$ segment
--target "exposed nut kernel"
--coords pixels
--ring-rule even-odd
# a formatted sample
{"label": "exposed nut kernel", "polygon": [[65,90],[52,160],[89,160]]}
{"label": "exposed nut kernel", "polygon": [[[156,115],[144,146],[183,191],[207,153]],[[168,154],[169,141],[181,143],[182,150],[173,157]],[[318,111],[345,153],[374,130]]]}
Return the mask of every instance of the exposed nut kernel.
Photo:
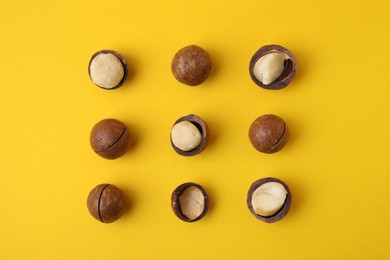
{"label": "exposed nut kernel", "polygon": [[173,191],[171,198],[171,203],[172,209],[175,215],[182,220],[186,222],[194,222],[199,220],[204,217],[208,210],[209,205],[209,201],[208,196],[205,190],[201,185],[192,182],[188,182],[180,185]]}
{"label": "exposed nut kernel", "polygon": [[182,213],[189,219],[191,220],[195,219],[201,215],[203,213],[205,200],[204,196],[202,192],[198,187],[194,186],[189,186],[189,187],[185,189],[181,195],[179,196],[179,200]]}
{"label": "exposed nut kernel", "polygon": [[174,125],[171,132],[171,138],[174,145],[181,150],[186,151],[190,151],[198,147],[201,142],[202,136],[198,128],[192,123],[188,121],[183,121]]}
{"label": "exposed nut kernel", "polygon": [[278,221],[284,218],[288,214],[292,199],[291,193],[289,187],[282,181],[276,178],[270,177],[266,177],[253,182],[248,191],[247,198],[247,205],[251,213],[258,219],[267,223],[273,223]]}
{"label": "exposed nut kernel", "polygon": [[281,209],[285,202],[287,194],[287,192],[283,185],[277,182],[268,182],[261,185],[253,192],[252,197],[252,203],[254,211],[258,214],[266,217],[271,216]]}
{"label": "exposed nut kernel", "polygon": [[257,79],[265,85],[268,85],[275,81],[282,73],[284,69],[284,61],[286,60],[285,55],[279,52],[273,52],[275,53],[270,53],[263,56],[255,63],[254,70],[254,74]]}
{"label": "exposed nut kernel", "polygon": [[251,58],[249,66],[249,72],[251,77],[255,84],[265,89],[272,90],[276,90],[284,88],[290,84],[295,77],[297,69],[297,62],[295,58],[291,52],[282,46],[273,44],[264,46],[257,50],[255,54]]}
{"label": "exposed nut kernel", "polygon": [[[170,133],[170,139],[172,147],[177,154],[184,156],[193,156],[203,151],[207,145],[208,138],[209,134],[208,126],[199,116],[192,114],[178,118],[175,122]],[[181,122],[186,122],[182,125]]]}
{"label": "exposed nut kernel", "polygon": [[115,51],[111,50],[102,50],[95,53],[91,58],[88,69],[89,75],[93,83],[99,87],[108,90],[115,89],[121,86],[125,81],[127,77],[128,72],[126,60],[122,55]]}

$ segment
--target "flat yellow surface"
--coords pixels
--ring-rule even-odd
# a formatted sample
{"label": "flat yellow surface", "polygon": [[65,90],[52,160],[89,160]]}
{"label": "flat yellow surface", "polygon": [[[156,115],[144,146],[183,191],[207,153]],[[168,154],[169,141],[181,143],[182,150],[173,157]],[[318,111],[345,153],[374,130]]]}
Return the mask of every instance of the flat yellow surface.
{"label": "flat yellow surface", "polygon": [[[259,0],[224,1],[220,0],[171,1],[2,1],[0,11],[0,134],[0,198],[0,251],[1,259],[390,259],[390,166],[389,162],[390,108],[389,62],[390,58],[390,2],[386,0],[357,1]],[[260,46],[273,43],[286,46],[298,60],[298,73],[291,85],[281,91],[267,91],[256,86],[248,75],[249,60]],[[252,182],[266,176],[279,177],[291,187],[293,201],[289,214],[282,221],[272,224],[263,223],[252,216],[246,206],[246,193]],[[99,158],[89,146],[89,133],[95,122],[108,117],[118,118],[128,124],[135,143],[122,158],[112,161]],[[178,156],[170,146],[169,133],[175,119],[191,113],[199,114],[209,125],[211,137],[208,147],[199,155],[189,158]],[[214,63],[212,74],[204,84],[194,88],[186,86],[175,80],[170,70],[171,59],[178,49],[190,44],[196,44],[208,50]],[[92,54],[101,49],[113,49],[123,54],[129,63],[130,75],[123,87],[113,91],[105,91],[93,85],[87,73],[87,65]],[[249,125],[257,116],[272,112],[285,119],[291,131],[291,140],[281,152],[271,155],[261,154],[252,147],[247,136]],[[129,206],[124,216],[113,224],[103,224],[90,217],[86,207],[86,199],[90,189],[101,183],[113,183],[125,191]],[[198,182],[208,191],[211,203],[209,213],[198,223],[181,222],[171,211],[170,196],[175,187],[186,181]]]}

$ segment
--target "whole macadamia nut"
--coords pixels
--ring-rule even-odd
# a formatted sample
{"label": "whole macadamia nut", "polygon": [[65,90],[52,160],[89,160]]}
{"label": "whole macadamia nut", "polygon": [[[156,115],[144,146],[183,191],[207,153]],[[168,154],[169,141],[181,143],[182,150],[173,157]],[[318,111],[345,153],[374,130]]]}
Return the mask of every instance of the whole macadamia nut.
{"label": "whole macadamia nut", "polygon": [[90,136],[90,144],[95,153],[102,157],[106,159],[115,159],[121,157],[125,153],[128,146],[129,140],[129,135],[127,126],[122,122],[116,119],[109,118],[99,121],[92,129]]}
{"label": "whole macadamia nut", "polygon": [[124,83],[126,79],[128,74],[128,70],[126,61],[124,57],[116,51],[110,50],[101,50],[96,53],[91,57],[88,68],[89,75],[93,83],[99,87],[104,89],[109,90],[115,89],[119,87]]}
{"label": "whole macadamia nut", "polygon": [[247,195],[247,204],[250,211],[256,218],[263,221],[268,223],[272,223],[280,220],[286,216],[289,210],[292,200],[291,193],[287,185],[282,181],[276,178],[268,177],[257,180],[253,183],[250,188]]}
{"label": "whole macadamia nut", "polygon": [[199,117],[193,114],[189,114],[191,115],[184,116],[178,119],[174,124],[172,128],[170,136],[171,144],[174,150],[179,154],[185,156],[191,156],[195,155],[199,153],[206,147],[208,138],[208,128],[205,122]]}
{"label": "whole macadamia nut", "polygon": [[283,47],[278,45],[267,45],[260,48],[253,56],[250,62],[249,70],[252,80],[259,86],[266,89],[272,90],[276,90],[281,89],[287,86],[295,77],[296,72],[297,68],[297,63],[295,58],[290,51]]}
{"label": "whole macadamia nut", "polygon": [[249,138],[254,148],[261,152],[266,153],[274,153],[280,150],[285,146],[288,141],[289,137],[289,130],[286,124],[283,119],[275,115],[269,114],[258,117],[252,124],[249,129]]}
{"label": "whole macadamia nut", "polygon": [[125,196],[119,188],[114,185],[110,184],[100,184],[91,190],[87,199],[87,206],[90,213],[93,217],[101,222],[106,223],[111,223],[115,221],[122,216],[125,204]]}
{"label": "whole macadamia nut", "polygon": [[184,84],[191,86],[196,86],[202,83],[206,80],[210,73],[212,66],[212,62],[210,57],[208,53],[202,48],[198,46],[194,45],[190,45],[183,48],[178,51],[175,55],[172,61],[171,65],[171,69],[174,76],[178,81]]}

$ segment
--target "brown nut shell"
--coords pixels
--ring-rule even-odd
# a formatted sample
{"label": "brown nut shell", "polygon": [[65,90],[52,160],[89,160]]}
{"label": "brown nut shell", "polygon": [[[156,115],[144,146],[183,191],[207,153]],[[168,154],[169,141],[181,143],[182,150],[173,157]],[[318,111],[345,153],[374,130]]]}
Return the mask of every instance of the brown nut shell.
{"label": "brown nut shell", "polygon": [[87,199],[87,206],[90,213],[94,218],[101,222],[106,223],[111,223],[113,222],[122,216],[125,203],[125,196],[119,188],[114,185],[110,184],[100,184],[91,190]]}
{"label": "brown nut shell", "polygon": [[179,155],[186,156],[193,156],[199,153],[204,150],[207,145],[208,138],[209,132],[207,124],[198,116],[193,114],[189,114],[191,115],[184,116],[178,119],[174,124],[175,125],[180,122],[184,121],[188,121],[195,125],[198,129],[202,135],[201,142],[195,149],[188,151],[184,151],[175,146],[172,140],[172,136],[170,136],[170,138],[171,144],[173,148]]}
{"label": "brown nut shell", "polygon": [[[250,186],[247,196],[247,205],[251,213],[258,219],[267,223],[273,223],[278,221],[284,218],[287,214],[289,210],[291,204],[292,198],[290,190],[288,186],[282,181],[276,178],[271,177],[268,177],[257,180]],[[258,214],[254,211],[252,203],[252,195],[256,190],[259,187],[268,182],[277,182],[283,185],[287,193],[286,199],[282,207],[276,213],[271,216],[265,217]]]}
{"label": "brown nut shell", "polygon": [[174,76],[178,81],[184,84],[191,86],[196,86],[204,82],[210,74],[212,66],[212,62],[210,57],[208,53],[202,48],[198,46],[194,45],[190,45],[183,48],[178,51],[175,55],[172,61],[171,65],[171,69]]}
{"label": "brown nut shell", "polygon": [[129,135],[127,126],[122,122],[116,119],[109,118],[102,120],[95,125],[92,130],[90,134],[90,144],[95,153],[102,157],[106,159],[115,159],[121,157],[125,153],[128,146],[129,140]]}
{"label": "brown nut shell", "polygon": [[[259,86],[265,89],[274,90],[278,90],[284,88],[290,84],[295,77],[297,68],[297,62],[295,58],[291,52],[285,48],[281,46],[277,45],[267,45],[262,47],[255,53],[251,59],[250,63],[249,68],[250,75],[253,81]],[[286,59],[284,63],[285,68],[280,76],[273,82],[271,84],[265,85],[260,81],[256,77],[254,73],[254,68],[256,63],[259,59],[265,55],[271,53],[275,52],[279,52],[285,55]]]}
{"label": "brown nut shell", "polygon": [[289,129],[287,125],[283,119],[275,115],[271,114],[267,114],[259,117],[252,123],[249,129],[249,138],[254,148],[261,152],[266,153],[274,153],[281,150],[287,143],[289,138]]}
{"label": "brown nut shell", "polygon": [[[174,213],[177,217],[186,222],[194,222],[199,220],[204,217],[208,210],[209,206],[209,199],[207,194],[205,190],[201,185],[191,182],[187,182],[182,184],[175,189],[172,194],[171,199],[171,206]],[[188,217],[183,213],[180,201],[180,198],[183,193],[186,189],[191,187],[194,187],[198,189],[203,195],[204,201],[203,210],[200,215],[195,218],[192,218],[192,219]]]}
{"label": "brown nut shell", "polygon": [[[126,60],[121,54],[113,50],[101,50],[92,55],[88,65],[88,73],[90,78],[95,85],[103,89],[108,90],[113,90],[118,88],[123,85],[127,78],[128,74],[128,68]],[[114,87],[110,88],[106,88],[98,85],[94,82],[91,76],[91,71],[90,69],[92,61],[100,54],[112,54],[116,56],[120,61],[123,67],[124,73],[122,80]]]}

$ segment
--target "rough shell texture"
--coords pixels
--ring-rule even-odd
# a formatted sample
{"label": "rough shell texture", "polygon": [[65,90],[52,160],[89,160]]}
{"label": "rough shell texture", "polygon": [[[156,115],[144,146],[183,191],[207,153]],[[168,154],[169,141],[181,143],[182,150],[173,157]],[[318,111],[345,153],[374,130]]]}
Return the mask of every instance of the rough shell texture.
{"label": "rough shell texture", "polygon": [[[208,210],[209,206],[209,200],[208,196],[206,192],[202,186],[198,184],[190,182],[186,183],[184,183],[177,187],[172,194],[171,199],[171,203],[172,209],[175,215],[182,220],[186,222],[194,222],[199,220],[204,217]],[[179,199],[181,194],[190,186],[194,186],[200,190],[203,194],[204,198],[204,205],[203,212],[198,217],[194,219],[190,219],[185,216],[182,212],[180,205],[180,201]]]}
{"label": "rough shell texture", "polygon": [[101,222],[105,223],[109,223],[113,222],[122,216],[125,203],[125,197],[123,193],[119,188],[114,185],[110,184],[100,184],[93,189],[90,193],[87,199],[87,206],[90,213],[93,217]]}
{"label": "rough shell texture", "polygon": [[[292,198],[290,190],[288,186],[282,181],[276,178],[270,177],[266,177],[268,178],[263,178],[256,181],[252,184],[248,192],[247,197],[247,205],[251,213],[258,219],[267,223],[273,223],[282,219],[286,216],[289,210],[291,204]],[[260,186],[268,182],[277,182],[283,185],[287,193],[286,199],[284,204],[280,210],[273,215],[271,216],[266,217],[258,215],[254,210],[252,204],[252,195],[255,190]]]}
{"label": "rough shell texture", "polygon": [[285,146],[288,141],[289,137],[289,130],[284,120],[275,115],[269,114],[258,117],[251,125],[249,129],[249,138],[253,146],[259,151],[265,153],[274,153],[280,150]]}
{"label": "rough shell texture", "polygon": [[198,147],[190,151],[183,151],[176,147],[172,141],[172,138],[170,138],[173,149],[179,154],[183,156],[192,156],[197,154],[204,150],[207,145],[207,143],[209,132],[207,124],[198,116],[193,114],[189,114],[191,115],[184,116],[178,119],[174,124],[174,125],[180,122],[185,121],[189,121],[195,125],[199,130],[202,136],[202,138],[201,142]]}
{"label": "rough shell texture", "polygon": [[[250,62],[249,70],[252,80],[259,86],[266,89],[272,90],[276,90],[281,89],[289,85],[295,77],[297,69],[297,62],[295,58],[291,52],[285,48],[281,46],[277,45],[267,45],[260,48],[253,56]],[[285,68],[281,75],[273,82],[271,84],[265,85],[260,81],[256,77],[253,70],[257,61],[263,56],[267,54],[273,52],[280,52],[284,54],[287,58],[285,62]]]}
{"label": "rough shell texture", "polygon": [[111,90],[116,89],[123,85],[127,78],[128,74],[128,68],[126,60],[121,54],[113,50],[101,50],[92,55],[88,65],[88,71],[90,78],[92,81],[93,83],[93,80],[91,76],[90,66],[95,57],[99,55],[100,54],[107,54],[109,53],[115,55],[121,62],[123,66],[124,72],[123,78],[122,79],[115,87],[111,88],[105,88],[98,85],[97,86],[103,89],[107,90]]}
{"label": "rough shell texture", "polygon": [[104,119],[97,123],[93,128],[90,135],[90,143],[92,148],[97,154],[106,159],[115,159],[121,157],[126,151],[129,141],[129,136],[127,127],[124,123],[116,119]]}
{"label": "rough shell texture", "polygon": [[196,86],[202,83],[206,80],[210,73],[212,65],[211,59],[208,53],[203,49],[195,45],[190,45],[179,50],[174,57],[171,64],[172,73],[178,81],[184,84],[191,86]]}

